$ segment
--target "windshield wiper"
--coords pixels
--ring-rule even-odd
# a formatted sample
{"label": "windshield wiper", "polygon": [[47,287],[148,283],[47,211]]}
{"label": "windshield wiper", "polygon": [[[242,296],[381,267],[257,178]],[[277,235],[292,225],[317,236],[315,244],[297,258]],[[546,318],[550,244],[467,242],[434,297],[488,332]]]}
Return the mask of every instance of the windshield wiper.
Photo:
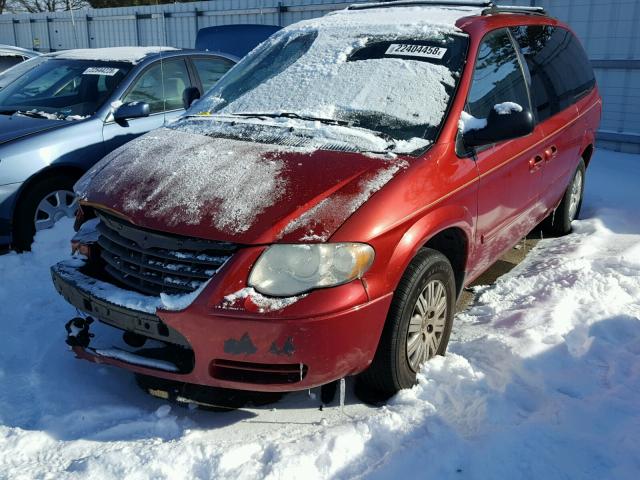
{"label": "windshield wiper", "polygon": [[16,110],[0,110],[0,115],[6,115],[10,116],[16,113],[18,111]]}
{"label": "windshield wiper", "polygon": [[[29,111],[23,111],[19,110],[14,113],[17,113],[24,116],[35,118],[47,119],[51,119],[51,117],[41,112],[33,111],[35,110]],[[52,114],[56,115],[57,118],[57,114]]]}
{"label": "windshield wiper", "polygon": [[267,113],[259,112],[242,112],[238,113],[234,113],[235,116],[262,118],[286,118],[297,119],[307,121],[317,121],[325,124],[343,126],[353,126],[352,122],[345,121],[336,119],[332,119],[319,117],[302,115],[292,112]]}

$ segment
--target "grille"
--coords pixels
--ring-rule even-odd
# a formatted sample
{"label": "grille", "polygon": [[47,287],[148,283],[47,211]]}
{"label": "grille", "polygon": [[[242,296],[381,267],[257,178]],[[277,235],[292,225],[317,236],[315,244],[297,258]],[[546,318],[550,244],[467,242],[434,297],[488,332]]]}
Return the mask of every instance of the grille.
{"label": "grille", "polygon": [[101,248],[101,257],[105,264],[105,271],[118,283],[145,294],[157,295],[161,293],[174,294],[183,294],[193,292],[214,275],[238,248],[236,244],[175,236],[143,229],[132,224],[101,211],[96,211],[100,221],[97,228],[99,234],[98,243]]}

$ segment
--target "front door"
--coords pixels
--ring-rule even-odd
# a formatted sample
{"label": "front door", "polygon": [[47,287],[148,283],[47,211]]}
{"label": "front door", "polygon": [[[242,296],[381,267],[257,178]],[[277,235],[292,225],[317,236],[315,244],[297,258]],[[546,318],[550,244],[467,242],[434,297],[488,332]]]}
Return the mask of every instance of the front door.
{"label": "front door", "polygon": [[182,58],[175,60],[165,60],[156,62],[142,72],[121,100],[122,103],[136,102],[144,102],[150,104],[150,117],[129,120],[122,124],[114,122],[112,118],[108,119],[103,128],[103,136],[106,150],[111,151],[129,141],[151,130],[161,127],[171,120],[175,119],[184,112],[182,101],[182,96],[184,89],[192,85],[186,64]]}
{"label": "front door", "polygon": [[[498,259],[500,255],[530,231],[540,219],[541,211],[539,201],[544,165],[544,160],[539,151],[543,132],[537,127],[531,135],[476,149],[476,158],[479,180],[476,240],[480,257],[477,261],[478,271],[482,271]],[[521,63],[507,30],[503,29],[491,32],[485,36],[480,46],[475,66],[473,81],[467,101],[466,112],[481,121],[489,117],[491,109],[502,110],[512,108],[531,109],[529,95]]]}

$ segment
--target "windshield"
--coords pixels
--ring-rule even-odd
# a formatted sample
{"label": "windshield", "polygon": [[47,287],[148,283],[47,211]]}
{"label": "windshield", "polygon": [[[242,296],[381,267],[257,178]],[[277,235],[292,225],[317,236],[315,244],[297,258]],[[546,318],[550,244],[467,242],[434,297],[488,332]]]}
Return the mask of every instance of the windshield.
{"label": "windshield", "polygon": [[[466,36],[453,33],[413,33],[407,36],[403,33],[377,34],[353,32],[346,29],[301,29],[277,34],[241,61],[199,102],[187,114],[195,116],[209,116],[219,120],[224,116],[271,119],[281,117],[366,130],[395,142],[410,142],[414,146],[425,146],[435,140],[462,70],[468,41]],[[295,127],[296,122],[286,122],[288,128]]]}
{"label": "windshield", "polygon": [[[82,119],[93,115],[109,97],[131,68],[131,64],[122,62],[84,61],[49,58],[45,61],[39,61],[34,64],[0,91],[0,113],[5,114],[17,113],[53,119]],[[24,63],[30,63],[41,59],[35,59]]]}

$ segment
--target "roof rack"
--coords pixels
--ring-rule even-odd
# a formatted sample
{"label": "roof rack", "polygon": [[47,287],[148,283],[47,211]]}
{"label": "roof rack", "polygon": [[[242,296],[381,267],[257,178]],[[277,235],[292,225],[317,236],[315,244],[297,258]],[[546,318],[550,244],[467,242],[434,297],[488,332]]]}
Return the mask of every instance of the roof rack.
{"label": "roof rack", "polygon": [[347,10],[360,10],[377,8],[381,8],[401,6],[443,6],[486,7],[486,9],[496,6],[492,1],[476,0],[401,0],[382,0],[378,2],[355,4],[349,6]]}
{"label": "roof rack", "polygon": [[546,16],[547,14],[543,7],[507,6],[502,6],[496,5],[493,1],[475,0],[381,0],[377,2],[354,4],[349,6],[347,10],[359,10],[390,7],[405,6],[447,6],[470,7],[484,7],[481,13],[483,16],[504,13],[534,15],[539,15]]}
{"label": "roof rack", "polygon": [[543,7],[535,7],[513,6],[501,6],[493,4],[487,8],[482,11],[482,16],[504,13],[520,14],[531,15],[539,15],[546,16],[547,14]]}

